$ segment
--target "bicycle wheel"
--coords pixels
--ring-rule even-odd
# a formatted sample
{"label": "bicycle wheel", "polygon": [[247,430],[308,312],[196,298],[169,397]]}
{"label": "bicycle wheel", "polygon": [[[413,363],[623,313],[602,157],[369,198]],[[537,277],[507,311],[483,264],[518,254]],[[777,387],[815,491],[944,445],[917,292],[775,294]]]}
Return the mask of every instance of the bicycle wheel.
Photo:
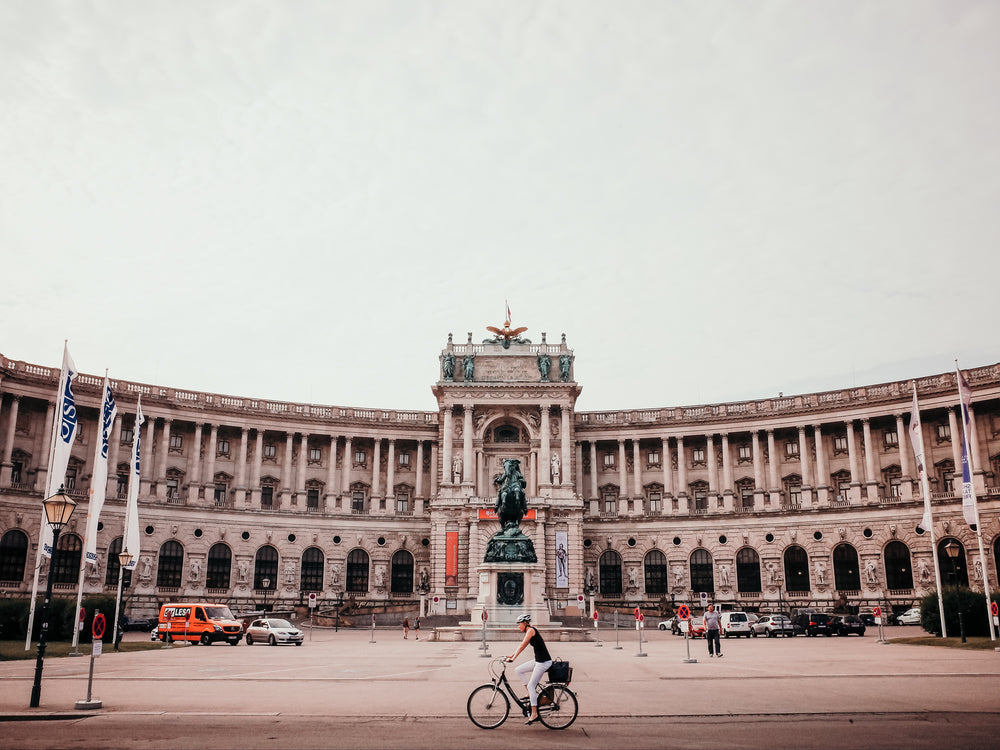
{"label": "bicycle wheel", "polygon": [[510,701],[503,691],[491,684],[486,684],[477,688],[470,694],[467,704],[467,711],[470,719],[477,726],[484,729],[492,729],[500,726],[508,717],[510,709]]}
{"label": "bicycle wheel", "polygon": [[566,729],[575,721],[578,711],[578,704],[577,699],[573,691],[563,684],[549,684],[542,691],[539,698],[539,718],[544,725],[551,729]]}

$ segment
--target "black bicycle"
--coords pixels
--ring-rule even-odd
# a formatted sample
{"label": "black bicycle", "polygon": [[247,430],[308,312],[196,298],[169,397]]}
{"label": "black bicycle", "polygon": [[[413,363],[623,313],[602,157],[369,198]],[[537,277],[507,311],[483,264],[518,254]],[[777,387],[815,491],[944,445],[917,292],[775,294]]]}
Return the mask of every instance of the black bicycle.
{"label": "black bicycle", "polygon": [[[484,729],[493,729],[502,725],[509,716],[512,700],[518,705],[525,717],[530,716],[531,706],[528,698],[519,698],[511,686],[506,676],[507,657],[501,657],[491,661],[489,668],[492,681],[473,690],[467,702],[468,715],[475,725]],[[538,686],[538,712],[540,722],[550,729],[567,729],[575,720],[578,713],[578,703],[576,695],[566,683],[550,682]]]}

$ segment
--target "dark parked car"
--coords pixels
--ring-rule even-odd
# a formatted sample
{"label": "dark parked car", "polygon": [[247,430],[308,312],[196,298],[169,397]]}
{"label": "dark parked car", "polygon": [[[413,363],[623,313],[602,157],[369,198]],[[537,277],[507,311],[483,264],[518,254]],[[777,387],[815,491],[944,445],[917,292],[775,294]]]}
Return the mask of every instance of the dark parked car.
{"label": "dark parked car", "polygon": [[875,620],[875,615],[868,613],[865,613],[857,615],[866,627],[875,627],[877,624]]}
{"label": "dark parked car", "polygon": [[839,618],[836,623],[836,631],[838,635],[845,636],[855,634],[861,636],[865,636],[866,625],[858,615],[847,615]]}
{"label": "dark parked car", "polygon": [[821,613],[798,613],[793,620],[796,633],[802,633],[808,636],[824,635],[829,636],[833,635],[834,631],[831,620],[833,616]]}

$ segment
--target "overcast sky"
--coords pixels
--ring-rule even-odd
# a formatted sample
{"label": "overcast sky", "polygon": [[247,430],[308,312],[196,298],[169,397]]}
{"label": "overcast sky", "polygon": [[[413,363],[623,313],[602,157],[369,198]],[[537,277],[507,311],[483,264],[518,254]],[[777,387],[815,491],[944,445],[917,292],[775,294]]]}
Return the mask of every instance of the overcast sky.
{"label": "overcast sky", "polygon": [[996,335],[1000,218],[1000,3],[959,1],[591,2],[164,1],[66,2],[5,0],[0,12],[0,352],[14,359],[58,367],[64,338],[82,372],[181,388],[320,404],[432,410],[438,356],[451,331],[457,342],[485,339],[487,325],[503,325],[505,299],[532,341],[566,339],[575,352],[581,410],[687,405],[819,391],[920,376],[1000,362]]}

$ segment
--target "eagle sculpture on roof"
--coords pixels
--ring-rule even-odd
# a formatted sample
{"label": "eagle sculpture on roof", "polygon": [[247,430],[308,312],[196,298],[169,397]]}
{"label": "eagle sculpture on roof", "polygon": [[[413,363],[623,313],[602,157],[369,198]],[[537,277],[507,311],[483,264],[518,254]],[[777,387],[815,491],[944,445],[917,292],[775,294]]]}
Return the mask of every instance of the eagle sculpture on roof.
{"label": "eagle sculpture on roof", "polygon": [[492,339],[484,340],[484,343],[500,343],[505,349],[508,348],[511,342],[522,343],[530,343],[529,340],[520,338],[520,334],[528,330],[527,326],[511,329],[511,315],[509,305],[506,305],[506,318],[502,329],[492,326],[488,326],[485,328],[496,336]]}

